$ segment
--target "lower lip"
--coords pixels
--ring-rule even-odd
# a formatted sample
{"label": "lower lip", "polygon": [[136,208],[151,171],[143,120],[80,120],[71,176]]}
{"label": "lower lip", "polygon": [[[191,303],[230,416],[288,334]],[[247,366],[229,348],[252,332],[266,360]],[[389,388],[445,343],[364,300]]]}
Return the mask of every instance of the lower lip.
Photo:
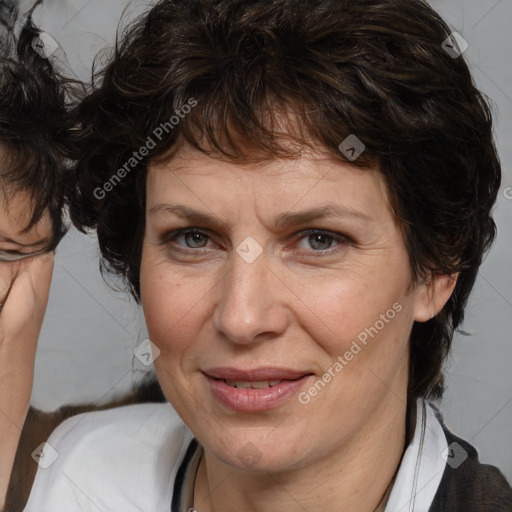
{"label": "lower lip", "polygon": [[311,375],[307,375],[296,380],[284,380],[280,383],[274,386],[262,389],[244,388],[235,388],[227,384],[222,380],[217,380],[206,375],[212,393],[218,402],[230,410],[242,412],[257,412],[272,409],[277,407],[294,395],[304,386]]}

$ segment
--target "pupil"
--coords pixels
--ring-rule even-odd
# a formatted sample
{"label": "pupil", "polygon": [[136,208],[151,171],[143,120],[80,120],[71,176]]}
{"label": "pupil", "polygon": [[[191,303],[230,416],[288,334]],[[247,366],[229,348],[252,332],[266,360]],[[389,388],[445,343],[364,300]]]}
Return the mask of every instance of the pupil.
{"label": "pupil", "polygon": [[186,239],[187,245],[195,247],[199,247],[204,246],[204,240],[202,239],[203,235],[199,233],[189,233],[186,235]]}
{"label": "pupil", "polygon": [[323,249],[328,249],[330,246],[330,242],[329,237],[323,234],[317,234],[313,235],[310,235],[310,242],[312,247],[316,249],[322,250]]}

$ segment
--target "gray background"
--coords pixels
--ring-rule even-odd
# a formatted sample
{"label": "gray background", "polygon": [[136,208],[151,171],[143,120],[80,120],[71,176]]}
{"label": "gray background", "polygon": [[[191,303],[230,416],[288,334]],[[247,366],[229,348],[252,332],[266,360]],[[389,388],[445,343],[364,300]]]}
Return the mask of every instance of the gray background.
{"label": "gray background", "polygon": [[[448,427],[477,447],[483,461],[497,465],[512,482],[511,426],[512,422],[512,346],[510,333],[512,329],[512,273],[510,267],[512,240],[512,187],[512,170],[512,69],[510,65],[512,4],[509,0],[432,0],[432,4],[470,44],[465,56],[470,64],[476,83],[495,103],[495,130],[504,171],[504,179],[495,212],[499,235],[482,268],[474,289],[463,328],[473,334],[469,337],[455,336],[453,354],[447,365],[448,390],[441,404]],[[128,390],[148,369],[133,358],[133,349],[147,337],[142,314],[125,293],[112,291],[101,279],[98,269],[99,250],[94,236],[86,236],[72,230],[58,248],[49,304],[37,355],[33,405],[49,411],[63,404],[90,401],[101,404]],[[45,0],[45,6],[37,11],[36,21],[60,43],[78,76],[87,80],[93,55],[112,43],[123,10],[125,22],[144,10],[150,2],[130,2],[123,0]]]}

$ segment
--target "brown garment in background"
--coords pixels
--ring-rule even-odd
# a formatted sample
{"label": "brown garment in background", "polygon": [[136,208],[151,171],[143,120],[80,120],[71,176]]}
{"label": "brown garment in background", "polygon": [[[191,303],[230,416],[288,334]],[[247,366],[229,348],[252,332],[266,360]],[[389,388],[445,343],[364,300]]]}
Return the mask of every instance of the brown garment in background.
{"label": "brown garment in background", "polygon": [[28,500],[35,477],[38,466],[32,457],[32,452],[40,445],[48,439],[53,430],[69,417],[86,412],[103,410],[132,404],[152,402],[166,402],[165,398],[156,379],[152,376],[149,380],[144,381],[135,388],[133,393],[121,399],[99,406],[92,404],[76,406],[64,406],[52,413],[43,412],[31,407],[29,411],[23,428],[16,455],[7,493],[4,512],[22,512]]}

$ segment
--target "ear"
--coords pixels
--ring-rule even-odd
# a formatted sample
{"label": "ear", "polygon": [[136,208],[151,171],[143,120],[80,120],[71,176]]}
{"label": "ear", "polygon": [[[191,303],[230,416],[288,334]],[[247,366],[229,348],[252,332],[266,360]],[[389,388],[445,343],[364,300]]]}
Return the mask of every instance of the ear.
{"label": "ear", "polygon": [[417,290],[418,293],[414,308],[414,320],[418,322],[425,322],[429,320],[439,313],[449,299],[454,289],[459,274],[447,275],[434,273],[430,280],[421,284]]}

